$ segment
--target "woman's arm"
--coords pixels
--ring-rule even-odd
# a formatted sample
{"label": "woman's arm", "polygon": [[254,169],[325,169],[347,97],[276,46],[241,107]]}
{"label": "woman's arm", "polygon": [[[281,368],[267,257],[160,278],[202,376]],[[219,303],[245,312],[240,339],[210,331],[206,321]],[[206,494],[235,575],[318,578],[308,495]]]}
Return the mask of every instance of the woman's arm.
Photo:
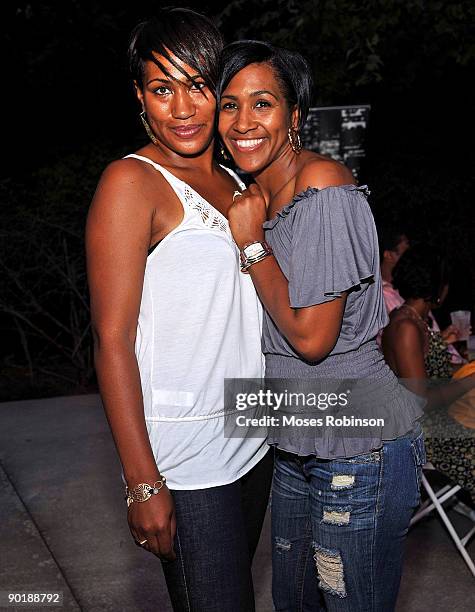
{"label": "woman's arm", "polygon": [[[150,444],[145,422],[139,370],[135,354],[135,339],[147,253],[151,232],[152,211],[141,189],[142,174],[136,165],[125,160],[112,163],[103,174],[92,203],[87,222],[86,243],[96,370],[104,406],[128,485],[132,487],[141,482],[154,483],[160,476]],[[136,540],[148,539],[149,549],[165,558],[173,558],[174,516],[173,504],[169,490],[165,486],[159,493],[143,503],[133,502],[129,510],[129,525]]]}
{"label": "woman's arm", "polygon": [[319,361],[328,355],[337,341],[341,326],[346,300],[345,294],[331,301],[305,308],[292,308],[290,304],[288,282],[274,257],[269,257],[252,266],[249,270],[258,295],[267,311],[281,332],[301,357],[310,362]]}
{"label": "woman's arm", "polygon": [[425,367],[423,345],[424,341],[421,331],[415,322],[407,319],[396,323],[396,326],[389,335],[385,330],[383,334],[383,349],[386,355],[390,350],[395,370],[408,388],[417,394],[427,398],[427,409],[443,405],[448,406],[475,386],[475,376],[472,375],[459,380],[455,380],[431,388],[428,384],[428,380]]}
{"label": "woman's arm", "polygon": [[[274,257],[269,257],[251,266],[249,271],[261,301],[278,328],[297,352],[307,361],[319,361],[328,355],[334,347],[339,335],[346,302],[346,292],[329,301],[307,307],[293,308],[290,303],[289,284]],[[234,238],[240,249],[248,242],[265,240],[262,225],[266,218],[266,209],[264,197],[259,187],[253,183],[243,196],[236,199],[229,212],[229,219]],[[350,172],[345,167],[333,162],[318,162],[308,164],[296,178],[296,191],[300,191],[309,185],[322,189],[326,187],[352,184],[354,180]],[[324,265],[322,261],[315,265]]]}

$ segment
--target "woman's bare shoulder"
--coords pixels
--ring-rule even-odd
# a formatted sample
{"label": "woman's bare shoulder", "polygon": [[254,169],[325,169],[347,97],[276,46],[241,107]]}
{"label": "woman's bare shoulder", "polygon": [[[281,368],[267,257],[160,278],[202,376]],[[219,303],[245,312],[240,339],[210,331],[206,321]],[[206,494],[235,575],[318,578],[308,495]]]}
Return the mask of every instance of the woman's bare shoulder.
{"label": "woman's bare shoulder", "polygon": [[351,184],[355,184],[355,180],[350,170],[340,162],[318,154],[305,151],[306,159],[302,160],[303,162],[296,176],[296,193],[304,190],[309,187],[320,189],[333,186],[338,186]]}
{"label": "woman's bare shoulder", "polygon": [[155,175],[162,176],[154,170],[151,165],[135,158],[129,157],[115,160],[108,164],[101,176],[100,184],[114,186],[117,184],[123,185],[146,180],[151,176],[153,171]]}
{"label": "woman's bare shoulder", "polygon": [[389,316],[389,323],[386,329],[388,332],[399,338],[404,338],[410,341],[415,338],[419,339],[423,337],[423,332],[420,326],[416,320],[404,312],[404,309],[394,309]]}
{"label": "woman's bare shoulder", "polygon": [[119,207],[123,209],[129,208],[134,212],[140,202],[140,209],[155,208],[161,198],[160,194],[168,194],[168,184],[162,175],[149,164],[135,158],[123,158],[112,162],[106,167],[101,176],[92,203],[92,208],[105,206],[109,209]]}

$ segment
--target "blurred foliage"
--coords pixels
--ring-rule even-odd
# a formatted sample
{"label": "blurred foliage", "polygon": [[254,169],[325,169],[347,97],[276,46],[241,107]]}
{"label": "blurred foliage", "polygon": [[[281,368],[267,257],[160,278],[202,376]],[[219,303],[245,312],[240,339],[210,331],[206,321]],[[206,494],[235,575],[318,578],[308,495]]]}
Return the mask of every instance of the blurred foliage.
{"label": "blurred foliage", "polygon": [[326,104],[355,94],[355,88],[377,84],[385,80],[385,86],[395,91],[409,91],[420,78],[426,79],[427,73],[437,79],[445,75],[449,66],[459,65],[465,67],[473,65],[475,58],[475,5],[472,1],[376,0],[231,0],[218,16],[219,24],[229,39],[238,38],[263,39],[301,52],[312,62],[317,88],[318,102]]}
{"label": "blurred foliage", "polygon": [[[11,2],[0,5],[3,28],[0,42],[4,80],[11,94],[5,97],[4,147],[9,153],[0,169],[0,202],[3,222],[0,237],[0,325],[4,374],[18,368],[38,390],[46,376],[57,377],[67,389],[87,388],[93,377],[83,239],[84,220],[99,174],[109,161],[135,149],[142,136],[137,107],[127,75],[125,54],[129,32],[138,20],[153,13],[158,2],[149,0],[133,5],[107,0],[98,4],[84,0],[47,0],[40,2]],[[412,235],[443,246],[453,261],[458,259],[466,287],[468,275],[474,287],[473,145],[467,133],[474,101],[470,87],[475,56],[475,4],[470,0],[232,0],[228,3],[192,0],[182,4],[213,16],[229,42],[238,38],[259,38],[301,51],[311,62],[316,84],[316,104],[366,103],[372,104],[367,163],[362,177],[372,190],[370,202],[378,218],[403,221]]]}
{"label": "blurred foliage", "polygon": [[[87,283],[85,267],[83,234],[87,210],[100,174],[108,161],[121,155],[121,151],[108,151],[101,147],[77,152],[39,169],[23,179],[5,179],[0,182],[0,200],[2,204],[2,227],[0,231],[0,327],[2,331],[4,364],[2,375],[8,378],[16,368],[22,374],[24,387],[31,387],[31,393],[41,388],[42,378],[57,378],[57,385],[76,390],[86,389],[93,378],[93,370]],[[8,394],[0,386],[0,397],[8,399]]]}

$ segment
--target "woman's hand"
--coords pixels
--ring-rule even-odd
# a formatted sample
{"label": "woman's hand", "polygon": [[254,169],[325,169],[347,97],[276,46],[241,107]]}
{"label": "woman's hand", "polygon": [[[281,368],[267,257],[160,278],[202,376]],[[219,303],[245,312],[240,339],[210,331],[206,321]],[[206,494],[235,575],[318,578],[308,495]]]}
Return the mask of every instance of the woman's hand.
{"label": "woman's hand", "polygon": [[452,344],[452,343],[457,341],[459,337],[460,333],[458,329],[455,325],[450,325],[442,331],[441,332],[441,336],[444,341],[448,344]]}
{"label": "woman's hand", "polygon": [[228,212],[228,217],[231,231],[234,239],[239,248],[242,248],[246,243],[264,240],[264,232],[262,225],[266,219],[266,203],[260,188],[257,184],[251,184],[248,189],[244,190],[241,195],[236,196],[233,203]]}
{"label": "woman's hand", "polygon": [[128,521],[130,530],[135,541],[139,545],[143,540],[147,540],[141,547],[157,555],[163,561],[173,561],[176,557],[173,546],[176,529],[175,507],[172,496],[168,488],[164,486],[157,495],[152,495],[146,502],[133,502],[128,509]]}

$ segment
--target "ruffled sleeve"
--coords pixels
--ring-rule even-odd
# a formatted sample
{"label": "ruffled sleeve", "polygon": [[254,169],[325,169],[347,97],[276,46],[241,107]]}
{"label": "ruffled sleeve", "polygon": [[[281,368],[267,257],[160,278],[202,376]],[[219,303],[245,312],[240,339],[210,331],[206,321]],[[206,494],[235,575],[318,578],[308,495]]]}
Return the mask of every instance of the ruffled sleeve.
{"label": "ruffled sleeve", "polygon": [[349,290],[371,281],[378,263],[377,235],[371,211],[365,196],[369,193],[366,187],[359,187],[351,185],[320,189],[310,188],[295,198],[288,208],[292,208],[292,225],[291,248],[289,267],[289,294],[291,306],[297,308],[310,306],[329,301]]}

